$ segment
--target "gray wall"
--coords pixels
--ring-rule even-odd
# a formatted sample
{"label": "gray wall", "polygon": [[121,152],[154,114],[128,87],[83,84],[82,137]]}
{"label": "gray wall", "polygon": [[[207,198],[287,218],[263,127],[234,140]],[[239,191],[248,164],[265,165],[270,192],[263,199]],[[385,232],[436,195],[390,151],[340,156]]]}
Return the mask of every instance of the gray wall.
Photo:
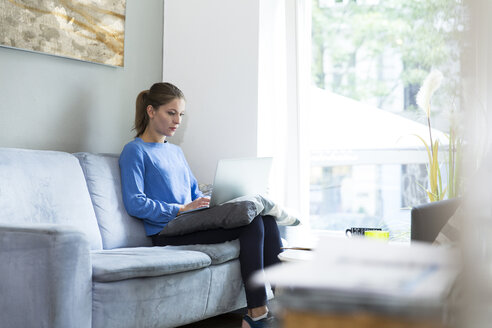
{"label": "gray wall", "polygon": [[47,55],[0,47],[0,147],[9,147],[58,150],[72,152],[82,151],[119,153],[123,145],[133,138],[132,126],[134,117],[134,106],[137,92],[149,88],[151,84],[162,80],[163,10],[163,0],[127,0],[126,10],[124,67],[117,68]]}

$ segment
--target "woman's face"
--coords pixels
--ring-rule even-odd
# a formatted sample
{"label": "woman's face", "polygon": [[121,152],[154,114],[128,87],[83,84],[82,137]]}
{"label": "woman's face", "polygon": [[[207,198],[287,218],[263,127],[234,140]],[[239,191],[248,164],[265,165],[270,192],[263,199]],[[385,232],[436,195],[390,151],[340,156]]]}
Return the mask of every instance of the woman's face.
{"label": "woman's face", "polygon": [[155,109],[151,106],[149,106],[147,111],[149,115],[149,127],[155,132],[161,135],[169,137],[173,136],[180,124],[185,110],[185,103],[184,99],[179,98],[175,98],[174,100],[164,105],[162,105]]}

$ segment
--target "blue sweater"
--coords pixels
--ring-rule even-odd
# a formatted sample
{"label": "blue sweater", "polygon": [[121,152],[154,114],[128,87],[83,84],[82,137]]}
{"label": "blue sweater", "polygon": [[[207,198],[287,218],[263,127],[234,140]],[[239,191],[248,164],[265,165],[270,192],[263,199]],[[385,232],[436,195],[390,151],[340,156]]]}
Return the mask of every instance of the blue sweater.
{"label": "blue sweater", "polygon": [[179,210],[179,206],[190,202],[203,195],[198,188],[198,184],[190,169],[182,151],[178,146],[168,143],[148,143],[137,137],[136,139],[125,146],[119,158],[119,164],[121,171],[122,193],[124,205],[129,214],[138,218],[143,219],[146,233],[149,236],[159,233],[167,223],[176,217]]}

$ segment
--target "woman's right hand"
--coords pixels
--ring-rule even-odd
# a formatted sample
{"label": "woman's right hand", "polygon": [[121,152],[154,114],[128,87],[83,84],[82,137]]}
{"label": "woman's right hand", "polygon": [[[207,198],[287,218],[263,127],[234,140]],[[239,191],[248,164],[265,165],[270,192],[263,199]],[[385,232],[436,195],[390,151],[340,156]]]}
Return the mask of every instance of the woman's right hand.
{"label": "woman's right hand", "polygon": [[208,207],[210,203],[210,198],[204,197],[200,197],[187,204],[181,206],[180,210],[178,211],[178,215],[182,212],[191,210],[203,207]]}

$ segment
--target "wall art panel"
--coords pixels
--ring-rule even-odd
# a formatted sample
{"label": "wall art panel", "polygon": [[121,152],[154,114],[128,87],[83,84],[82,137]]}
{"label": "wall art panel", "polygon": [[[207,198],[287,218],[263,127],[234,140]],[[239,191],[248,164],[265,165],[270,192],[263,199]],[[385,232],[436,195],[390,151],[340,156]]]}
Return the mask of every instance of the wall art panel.
{"label": "wall art panel", "polygon": [[115,66],[124,66],[124,33],[126,0],[0,0],[0,46],[50,54],[92,62]]}

